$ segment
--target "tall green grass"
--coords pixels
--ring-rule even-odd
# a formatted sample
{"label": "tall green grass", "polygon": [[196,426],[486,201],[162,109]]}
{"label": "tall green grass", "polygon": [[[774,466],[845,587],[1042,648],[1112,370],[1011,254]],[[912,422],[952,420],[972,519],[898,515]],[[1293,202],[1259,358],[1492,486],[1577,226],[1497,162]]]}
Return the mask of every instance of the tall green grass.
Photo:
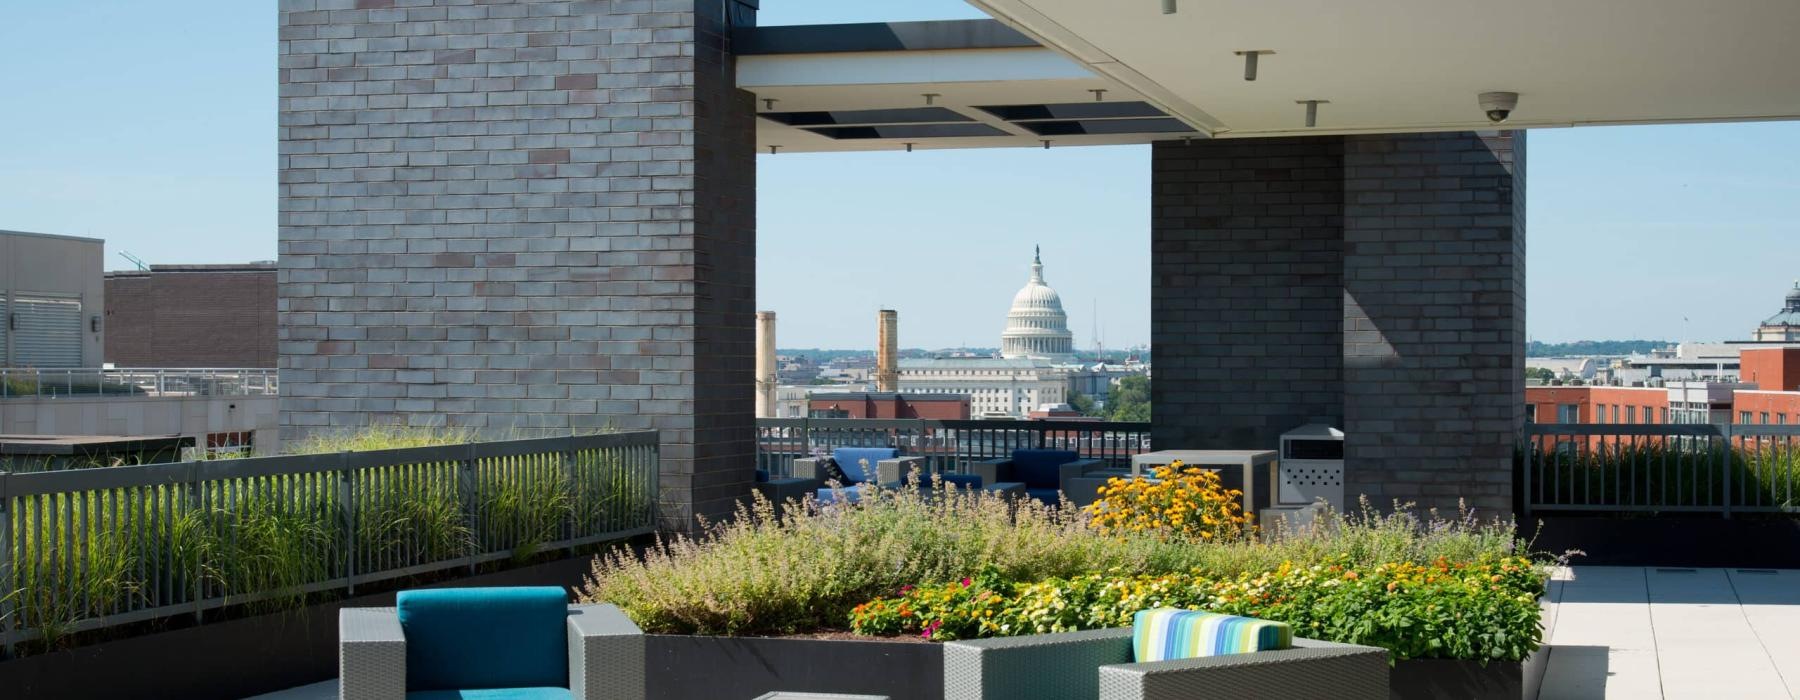
{"label": "tall green grass", "polygon": [[[608,450],[584,450],[566,467],[556,453],[478,460],[470,482],[456,462],[401,465],[355,471],[348,504],[336,472],[211,481],[199,492],[184,484],[15,498],[10,520],[13,580],[0,582],[0,609],[13,608],[13,628],[41,631],[51,647],[81,620],[138,609],[190,605],[198,598],[273,610],[296,605],[354,571],[358,575],[467,560],[485,554],[509,551],[514,561],[529,559],[549,544],[571,536],[612,532],[630,523],[651,523],[652,493],[629,474],[618,455]],[[337,452],[350,445],[374,450],[448,443],[471,434],[382,429],[369,435],[309,443],[320,452]]]}
{"label": "tall green grass", "polygon": [[1755,437],[1730,446],[1715,441],[1670,437],[1617,442],[1599,441],[1572,443],[1582,449],[1524,449],[1516,456],[1531,481],[1518,484],[1534,502],[1546,504],[1587,504],[1633,506],[1654,509],[1660,507],[1739,508],[1800,509],[1800,447],[1781,439],[1759,443]]}
{"label": "tall green grass", "polygon": [[713,525],[697,537],[672,536],[640,554],[621,548],[598,560],[583,591],[584,601],[616,603],[650,632],[741,635],[790,633],[840,628],[855,605],[905,586],[956,580],[990,572],[1008,581],[1032,581],[1105,571],[1129,575],[1203,571],[1218,577],[1270,570],[1285,561],[1314,562],[1336,559],[1372,566],[1392,562],[1431,563],[1442,557],[1461,562],[1523,551],[1510,522],[1416,512],[1404,506],[1385,514],[1366,505],[1348,515],[1326,515],[1311,528],[1267,534],[1260,542],[1204,543],[1101,535],[1073,508],[1049,508],[1034,501],[1012,502],[980,492],[925,493],[907,490],[867,492],[860,504],[790,509],[781,518],[760,498],[731,521]]}

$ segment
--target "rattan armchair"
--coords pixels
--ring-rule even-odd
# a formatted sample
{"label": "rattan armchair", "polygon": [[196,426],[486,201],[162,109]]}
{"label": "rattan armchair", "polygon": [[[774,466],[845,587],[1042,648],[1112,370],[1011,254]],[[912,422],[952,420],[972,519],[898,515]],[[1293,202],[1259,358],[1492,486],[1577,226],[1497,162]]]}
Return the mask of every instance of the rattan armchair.
{"label": "rattan armchair", "polygon": [[951,642],[944,643],[945,700],[1184,700],[1209,698],[1379,700],[1388,698],[1388,653],[1383,649],[1295,638],[1291,649],[1134,664],[1131,628],[1053,634]]}

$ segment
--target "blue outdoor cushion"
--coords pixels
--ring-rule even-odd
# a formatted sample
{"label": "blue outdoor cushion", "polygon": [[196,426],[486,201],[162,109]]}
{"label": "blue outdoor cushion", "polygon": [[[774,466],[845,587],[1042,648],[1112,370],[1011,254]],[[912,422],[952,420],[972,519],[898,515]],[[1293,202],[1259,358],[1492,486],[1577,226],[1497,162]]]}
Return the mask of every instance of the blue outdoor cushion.
{"label": "blue outdoor cushion", "polygon": [[[898,457],[898,450],[891,448],[875,448],[841,447],[834,450],[833,457],[846,476],[846,484],[857,484],[877,480],[877,470],[879,461]],[[863,462],[867,463],[865,468]]]}
{"label": "blue outdoor cushion", "polygon": [[530,688],[510,688],[420,691],[407,693],[406,700],[574,700],[570,690],[558,687],[532,687]]}
{"label": "blue outdoor cushion", "polygon": [[769,470],[759,468],[754,471],[754,479],[755,483],[766,483],[770,481],[771,476]]}
{"label": "blue outdoor cushion", "polygon": [[1014,480],[1025,483],[1029,489],[1060,489],[1059,466],[1079,460],[1077,452],[1062,450],[1034,450],[1014,450],[1012,457],[1012,476]]}
{"label": "blue outdoor cushion", "polygon": [[942,481],[951,486],[956,488],[973,489],[979,490],[983,485],[983,480],[981,476],[976,474],[946,474],[939,475]]}
{"label": "blue outdoor cushion", "polygon": [[819,504],[829,504],[838,502],[839,498],[848,503],[855,503],[860,501],[861,489],[873,487],[870,485],[855,485],[837,489],[829,488],[822,488],[816,489],[815,498]]}
{"label": "blue outdoor cushion", "polygon": [[1045,489],[1033,488],[1026,488],[1026,495],[1047,505],[1054,506],[1060,504],[1060,489],[1050,488]]}
{"label": "blue outdoor cushion", "polygon": [[464,689],[560,687],[568,684],[567,596],[561,587],[517,587],[509,588],[457,588],[401,591],[397,598],[398,617],[406,640],[407,689],[411,690],[459,690]]}

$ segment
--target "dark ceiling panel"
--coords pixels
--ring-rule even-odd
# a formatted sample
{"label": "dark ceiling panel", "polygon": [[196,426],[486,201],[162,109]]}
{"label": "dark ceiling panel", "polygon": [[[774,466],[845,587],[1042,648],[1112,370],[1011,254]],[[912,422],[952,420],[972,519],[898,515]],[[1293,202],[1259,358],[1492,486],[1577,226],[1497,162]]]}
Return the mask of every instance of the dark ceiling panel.
{"label": "dark ceiling panel", "polygon": [[1006,132],[985,124],[975,123],[960,124],[918,124],[875,126],[843,126],[806,128],[806,130],[834,139],[843,140],[876,139],[919,139],[992,136],[1007,136]]}
{"label": "dark ceiling panel", "polygon": [[771,112],[759,114],[763,118],[790,126],[870,125],[878,124],[951,122],[972,122],[973,119],[952,110],[940,107],[866,110],[783,112]]}
{"label": "dark ceiling panel", "polygon": [[1075,120],[1061,121],[1043,121],[1023,122],[1018,125],[1039,135],[1047,136],[1137,134],[1142,133],[1190,133],[1194,130],[1178,119],[1168,118],[1152,119]]}
{"label": "dark ceiling panel", "polygon": [[1057,119],[1089,119],[1167,117],[1165,113],[1144,102],[1087,102],[1061,104],[1031,105],[981,106],[975,107],[1005,120],[1014,121]]}

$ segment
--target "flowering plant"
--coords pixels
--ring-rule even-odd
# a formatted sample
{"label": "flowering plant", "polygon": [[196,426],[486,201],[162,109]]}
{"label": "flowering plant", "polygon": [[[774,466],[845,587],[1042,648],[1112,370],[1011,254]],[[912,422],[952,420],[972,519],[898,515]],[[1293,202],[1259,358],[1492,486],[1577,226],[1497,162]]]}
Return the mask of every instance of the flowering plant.
{"label": "flowering plant", "polygon": [[864,634],[918,633],[933,640],[1061,632],[1129,626],[1136,611],[1158,607],[1201,609],[1292,624],[1296,636],[1387,648],[1394,659],[1439,658],[1519,661],[1538,647],[1542,638],[1537,600],[1544,588],[1544,569],[1524,558],[1511,556],[1454,563],[1441,558],[1431,563],[1394,562],[1358,569],[1339,559],[1308,566],[1285,562],[1273,570],[1216,579],[1200,573],[1157,575],[1090,574],[1012,586],[963,583],[910,588],[896,597],[866,602],[851,617],[852,630]]}
{"label": "flowering plant", "polygon": [[1247,533],[1251,520],[1241,507],[1242,491],[1223,488],[1217,471],[1196,467],[1186,467],[1179,461],[1155,469],[1153,479],[1112,478],[1098,489],[1098,499],[1085,508],[1094,527],[1108,534],[1147,533],[1169,537],[1219,541],[1240,539]]}

